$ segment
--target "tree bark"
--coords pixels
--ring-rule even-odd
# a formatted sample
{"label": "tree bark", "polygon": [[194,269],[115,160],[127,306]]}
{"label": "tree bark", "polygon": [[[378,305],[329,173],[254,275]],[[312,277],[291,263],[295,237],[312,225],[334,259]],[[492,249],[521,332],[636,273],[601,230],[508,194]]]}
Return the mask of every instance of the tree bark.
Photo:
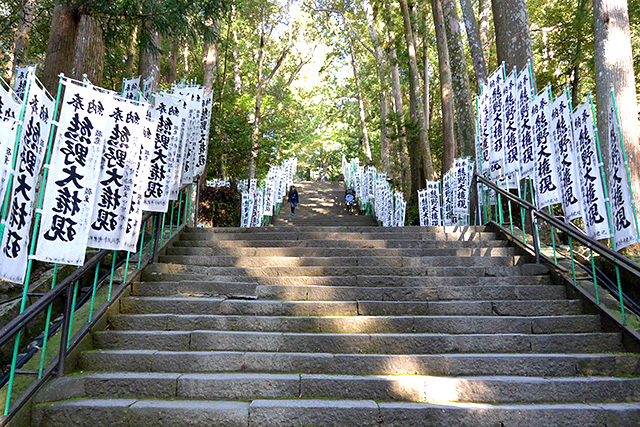
{"label": "tree bark", "polygon": [[203,73],[203,86],[205,90],[205,94],[211,92],[214,82],[216,79],[219,61],[219,54],[217,42],[209,41],[204,44]]}
{"label": "tree bark", "polygon": [[76,44],[72,77],[76,79],[81,80],[85,75],[90,82],[98,86],[102,85],[104,62],[105,52],[105,48],[102,29],[100,23],[92,16],[88,14],[81,14],[77,29]]}
{"label": "tree bark", "polygon": [[491,8],[491,0],[479,0],[479,34],[481,43],[485,58],[489,58],[491,46],[492,42],[490,36]]}
{"label": "tree bark", "polygon": [[424,106],[425,120],[425,125],[428,131],[430,128],[431,115],[430,102],[430,78],[428,50],[428,42],[426,34],[423,39],[423,51],[424,71],[423,69],[424,74],[423,81],[424,79],[423,88]]}
{"label": "tree bark", "polygon": [[[417,150],[410,150],[410,155],[412,158],[416,155],[420,156],[425,177],[431,179],[434,175],[431,153],[427,138],[427,134],[424,121],[424,112],[422,106],[422,98],[420,91],[417,62],[412,27],[407,2],[406,0],[399,0],[404,21],[405,37],[409,59],[410,83],[410,104],[416,115],[411,119],[417,124],[419,131],[419,140]],[[414,169],[414,162],[412,160],[412,187],[415,190],[425,187],[419,175],[415,176],[419,171]],[[412,151],[418,151],[413,154]]]}
{"label": "tree bark", "polygon": [[532,44],[530,34],[530,30],[528,14],[526,4],[526,0],[492,0],[493,21],[495,29],[498,64],[504,62],[507,70],[512,70],[515,66],[519,71],[526,65],[529,60],[533,60]]}
{"label": "tree bark", "polygon": [[411,195],[411,177],[410,160],[408,150],[406,135],[406,130],[404,124],[404,109],[402,95],[402,91],[396,47],[396,35],[394,30],[393,13],[390,0],[385,0],[385,4],[387,11],[387,31],[391,72],[392,91],[394,108],[397,117],[397,148],[395,153],[398,159],[399,169],[403,189],[406,195]]}
{"label": "tree bark", "polygon": [[11,60],[8,65],[10,76],[13,76],[16,66],[24,66],[29,50],[29,43],[30,39],[29,33],[33,23],[33,18],[35,7],[35,0],[23,0],[21,10],[20,17],[18,21],[18,26],[14,35],[14,40]]}
{"label": "tree bark", "polygon": [[242,89],[242,84],[240,72],[241,64],[239,57],[238,48],[238,38],[237,29],[235,24],[236,20],[236,7],[234,4],[232,7],[232,33],[233,41],[232,54],[234,65],[234,87],[237,92],[240,92]]}
{"label": "tree bark", "polygon": [[443,148],[442,169],[443,173],[448,171],[453,165],[454,160],[456,156],[456,147],[454,108],[454,102],[452,90],[452,79],[449,58],[449,52],[442,8],[439,0],[432,0],[432,7],[438,52],[438,57],[441,87],[443,126]]}
{"label": "tree bark", "polygon": [[45,63],[40,77],[43,84],[50,93],[55,93],[59,79],[58,74],[63,73],[68,76],[72,75],[74,63],[74,57],[77,27],[78,23],[75,10],[64,1],[58,1],[55,6],[53,12],[51,26],[48,42]]}
{"label": "tree bark", "polygon": [[365,156],[370,162],[372,159],[369,138],[366,123],[366,116],[359,77],[355,55],[351,38],[348,38],[349,48],[357,93],[360,125],[362,131],[363,147]]}
{"label": "tree bark", "polygon": [[135,25],[133,29],[128,49],[127,54],[126,65],[127,75],[131,77],[134,73],[135,67],[135,62],[138,52],[137,48],[138,44],[138,38],[139,26]]}
{"label": "tree bark", "polygon": [[478,27],[478,23],[476,19],[471,0],[460,0],[460,2],[465,22],[465,27],[468,41],[473,62],[477,85],[479,89],[482,84],[486,84],[488,75],[487,67],[483,51],[483,45]]}
{"label": "tree bark", "polygon": [[178,62],[179,50],[180,50],[178,41],[174,39],[168,41],[168,48],[166,51],[166,66],[164,76],[169,87],[174,84],[175,84],[177,76],[177,66]]}
{"label": "tree bark", "polygon": [[457,141],[459,145],[459,153],[463,156],[470,156],[475,159],[475,111],[472,102],[472,95],[470,87],[464,49],[462,41],[462,26],[457,11],[455,0],[437,0],[442,10],[445,26],[452,79],[457,129]]}
{"label": "tree bark", "polygon": [[153,77],[153,80],[151,90],[156,91],[159,85],[160,67],[160,52],[162,41],[161,35],[154,29],[150,27],[150,23],[145,23],[144,30],[146,33],[146,43],[141,47],[139,65],[139,72],[141,76],[141,80],[144,81],[150,77]]}
{"label": "tree bark", "polygon": [[632,188],[636,203],[636,209],[640,213],[640,150],[638,138],[638,109],[637,105],[628,9],[626,0],[594,0],[595,46],[595,67],[597,98],[597,118],[600,142],[605,165],[608,165],[609,155],[608,117],[611,101],[611,86],[614,90],[632,184]]}
{"label": "tree bark", "polygon": [[387,114],[389,102],[389,93],[387,88],[388,74],[388,61],[386,55],[381,46],[378,33],[375,24],[375,20],[372,7],[368,0],[363,0],[363,6],[367,22],[367,26],[374,49],[374,54],[377,64],[378,77],[380,84],[380,135],[381,165],[384,172],[393,177],[391,169],[389,166],[389,149],[387,137],[388,133],[387,128]]}

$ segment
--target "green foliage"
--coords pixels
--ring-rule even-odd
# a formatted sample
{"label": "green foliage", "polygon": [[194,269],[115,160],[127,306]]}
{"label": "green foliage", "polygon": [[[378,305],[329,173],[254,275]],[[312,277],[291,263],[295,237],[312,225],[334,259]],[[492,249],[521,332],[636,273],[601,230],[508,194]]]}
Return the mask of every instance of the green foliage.
{"label": "green foliage", "polygon": [[204,223],[208,226],[215,227],[240,227],[241,205],[241,194],[234,188],[229,188],[221,187],[215,188],[203,187],[200,193],[200,202],[198,224]]}

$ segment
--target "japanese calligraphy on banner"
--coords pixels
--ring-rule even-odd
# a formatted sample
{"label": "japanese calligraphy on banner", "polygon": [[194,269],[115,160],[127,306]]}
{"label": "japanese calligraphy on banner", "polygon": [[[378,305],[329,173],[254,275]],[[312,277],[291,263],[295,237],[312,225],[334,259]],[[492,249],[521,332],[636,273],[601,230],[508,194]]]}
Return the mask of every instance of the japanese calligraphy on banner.
{"label": "japanese calligraphy on banner", "polygon": [[453,197],[453,206],[452,211],[456,216],[465,217],[469,216],[469,199],[471,163],[469,158],[457,158],[454,160],[453,175],[452,193]]}
{"label": "japanese calligraphy on banner", "polygon": [[29,234],[35,202],[37,182],[49,139],[52,115],[55,107],[55,102],[37,80],[34,74],[29,74],[28,90],[22,128],[19,139],[19,145],[10,201],[10,205],[0,248],[0,278],[15,283],[23,283],[25,276],[28,260],[29,244]]}
{"label": "japanese calligraphy on banner", "polygon": [[154,103],[151,109],[151,119],[157,123],[157,128],[154,140],[154,146],[151,160],[149,176],[142,204],[142,210],[154,212],[165,212],[168,207],[171,180],[174,176],[174,159],[177,149],[176,145],[178,132],[179,111],[174,104],[178,101],[172,96],[159,94],[154,97]]}
{"label": "japanese calligraphy on banner", "polygon": [[137,77],[123,80],[122,97],[129,100],[137,100],[140,92],[140,84],[141,76]]}
{"label": "japanese calligraphy on banner", "polygon": [[591,108],[587,102],[576,109],[572,116],[576,163],[583,209],[586,233],[591,237],[597,240],[610,238],[611,234],[604,193],[604,187],[600,170],[600,164],[595,140],[594,125]]}
{"label": "japanese calligraphy on banner", "polygon": [[150,101],[151,97],[152,89],[153,89],[154,77],[150,75],[147,79],[143,80],[142,85],[142,90],[141,95],[143,99],[143,100]]}
{"label": "japanese calligraphy on banner", "polygon": [[427,189],[423,189],[418,191],[418,203],[420,222],[420,226],[427,226],[429,221],[428,215],[429,211],[429,201],[427,195]]}
{"label": "japanese calligraphy on banner", "polygon": [[479,148],[478,146],[479,155],[477,159],[477,170],[487,177],[489,177],[490,169],[490,151],[491,153],[489,122],[489,99],[488,86],[484,85],[483,84],[482,95],[478,97],[478,130]]}
{"label": "japanese calligraphy on banner", "polygon": [[15,97],[13,92],[4,86],[4,80],[0,86],[0,205],[4,202],[7,189],[10,172],[12,165],[13,157],[19,124],[17,118],[19,118],[22,105]]}
{"label": "japanese calligraphy on banner", "polygon": [[29,80],[29,74],[35,74],[36,69],[36,65],[30,65],[32,66],[18,67],[16,69],[14,85],[14,91],[18,99],[22,100],[26,92]]}
{"label": "japanese calligraphy on banner", "polygon": [[428,208],[429,210],[428,215],[428,219],[429,223],[426,225],[437,226],[442,226],[441,213],[441,206],[440,181],[427,181],[427,188]]}
{"label": "japanese calligraphy on banner", "polygon": [[495,181],[500,181],[504,178],[505,174],[504,133],[505,128],[504,119],[504,99],[503,101],[504,92],[503,88],[504,84],[503,65],[489,78],[488,87],[489,105],[488,110],[490,142],[490,158],[489,162],[491,179]]}
{"label": "japanese calligraphy on banner", "polygon": [[454,206],[453,198],[454,193],[453,186],[452,170],[445,172],[442,178],[442,220],[444,226],[451,226],[454,222],[454,216],[453,212]]}
{"label": "japanese calligraphy on banner", "polygon": [[394,207],[395,205],[394,222],[394,227],[404,227],[405,222],[406,206],[406,201],[405,201],[402,193],[395,192],[395,200]]}
{"label": "japanese calligraphy on banner", "polygon": [[516,80],[516,105],[517,133],[520,158],[520,172],[521,178],[532,177],[534,174],[534,154],[530,105],[532,101],[532,88],[531,77],[527,66],[525,67]]}
{"label": "japanese calligraphy on banner", "polygon": [[205,171],[208,152],[209,136],[210,132],[212,108],[213,96],[213,92],[210,92],[209,94],[203,97],[202,102],[201,117],[199,130],[200,132],[198,144],[197,159],[195,166],[195,176],[202,176]]}
{"label": "japanese calligraphy on banner", "polygon": [[253,212],[253,193],[244,192],[242,193],[241,212],[241,227],[245,228],[250,227],[251,223],[251,216]]}
{"label": "japanese calligraphy on banner", "polygon": [[609,192],[613,225],[613,232],[615,244],[615,249],[618,250],[638,242],[634,219],[634,215],[628,183],[626,170],[622,149],[621,134],[615,110],[612,103],[609,113],[608,121],[609,141]]}
{"label": "japanese calligraphy on banner", "polygon": [[61,106],[57,132],[51,159],[49,174],[44,198],[42,224],[39,233],[35,258],[42,261],[75,265],[83,265],[99,177],[101,159],[104,148],[105,137],[104,132],[112,112],[113,96],[98,91],[92,86],[84,87],[67,80],[63,80],[65,91]]}
{"label": "japanese calligraphy on banner", "polygon": [[133,193],[131,197],[131,204],[127,220],[127,224],[121,242],[121,248],[130,252],[135,252],[141,225],[143,211],[142,208],[142,203],[150,171],[151,158],[154,148],[154,138],[156,133],[157,123],[144,118],[143,121],[143,127],[138,167],[135,174],[133,188]]}
{"label": "japanese calligraphy on banner", "polygon": [[577,176],[575,153],[574,148],[570,109],[566,91],[564,91],[562,95],[557,98],[550,107],[551,111],[551,121],[550,125],[552,145],[555,149],[557,167],[562,197],[562,203],[566,222],[583,216],[582,211],[581,194],[579,190],[579,182]]}
{"label": "japanese calligraphy on banner", "polygon": [[274,183],[273,179],[267,179],[265,186],[265,193],[264,210],[263,215],[272,216],[274,209],[274,194],[275,196],[274,187]]}
{"label": "japanese calligraphy on banner", "polygon": [[516,84],[515,72],[512,72],[506,80],[504,86],[503,98],[504,100],[504,142],[505,164],[505,175],[511,177],[512,181],[516,181],[516,189],[519,180],[516,178],[520,173],[520,157],[519,152],[517,127]]}
{"label": "japanese calligraphy on banner", "polygon": [[531,115],[534,144],[534,156],[535,162],[534,171],[537,207],[538,209],[558,203],[562,200],[554,150],[551,145],[550,126],[551,118],[549,108],[549,94],[546,88],[535,98],[531,104]]}
{"label": "japanese calligraphy on banner", "polygon": [[200,119],[202,104],[199,92],[195,92],[190,95],[185,96],[186,103],[188,110],[188,117],[184,131],[184,137],[181,142],[184,153],[182,164],[182,172],[181,185],[192,183],[195,175],[195,166],[197,161],[200,136]]}
{"label": "japanese calligraphy on banner", "polygon": [[134,183],[134,178],[139,165],[141,144],[143,136],[144,124],[149,104],[140,104],[114,97],[111,102],[113,106],[104,134],[105,143],[100,165],[100,171],[96,193],[96,202],[93,212],[87,245],[95,248],[113,250],[123,249],[123,243],[122,239],[126,229],[131,205]]}

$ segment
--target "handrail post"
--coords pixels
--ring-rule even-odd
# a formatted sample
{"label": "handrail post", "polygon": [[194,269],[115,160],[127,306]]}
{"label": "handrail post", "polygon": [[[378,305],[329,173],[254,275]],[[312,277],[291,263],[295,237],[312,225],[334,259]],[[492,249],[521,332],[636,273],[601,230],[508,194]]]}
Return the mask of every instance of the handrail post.
{"label": "handrail post", "polygon": [[193,207],[194,213],[192,218],[193,222],[193,226],[196,227],[198,226],[199,211],[200,191],[201,176],[199,176],[196,181],[196,189],[195,206]]}
{"label": "handrail post", "polygon": [[59,356],[58,361],[58,366],[56,375],[60,377],[64,376],[66,359],[68,348],[69,332],[71,325],[71,315],[73,308],[73,293],[71,288],[72,282],[71,282],[66,287],[66,291],[64,310],[63,325],[61,333],[61,339]]}
{"label": "handrail post", "polygon": [[159,211],[157,214],[156,212],[157,218],[157,224],[155,228],[154,243],[152,258],[152,263],[157,263],[158,261],[158,257],[160,242],[160,235],[164,231],[160,229],[160,217],[161,213]]}
{"label": "handrail post", "polygon": [[538,232],[536,225],[535,211],[532,208],[529,212],[529,219],[532,235],[534,250],[536,258],[536,263],[539,264],[540,262],[540,252]]}

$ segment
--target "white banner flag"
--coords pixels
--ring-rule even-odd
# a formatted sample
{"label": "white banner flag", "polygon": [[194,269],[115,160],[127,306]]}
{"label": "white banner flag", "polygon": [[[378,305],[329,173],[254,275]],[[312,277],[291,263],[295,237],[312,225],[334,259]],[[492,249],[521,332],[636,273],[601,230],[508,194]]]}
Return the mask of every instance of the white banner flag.
{"label": "white banner flag", "polygon": [[[504,102],[504,141],[505,163],[505,175],[509,177],[512,184],[509,188],[516,188],[519,183],[517,178],[520,172],[520,157],[517,137],[516,96],[516,81],[515,72],[512,72],[507,79],[504,86],[504,92],[503,96]],[[516,185],[513,186],[514,181]]]}
{"label": "white banner flag", "polygon": [[129,100],[137,100],[140,92],[140,83],[141,77],[139,76],[137,77],[123,80],[122,97]]}
{"label": "white banner flag", "polygon": [[5,88],[3,80],[0,84],[0,205],[4,202],[6,194],[10,172],[11,171],[19,124],[18,120],[21,112],[22,104],[15,97],[13,92]]}
{"label": "white banner flag", "polygon": [[252,201],[253,199],[251,194],[247,192],[242,192],[241,215],[241,227],[246,228],[250,226],[251,222],[251,215],[253,207]]}
{"label": "white banner flag", "polygon": [[197,159],[195,167],[196,168],[195,173],[196,176],[202,176],[205,171],[208,153],[209,139],[212,112],[213,96],[213,92],[210,92],[209,94],[203,97],[202,104],[200,125],[199,129],[200,131],[198,144]]}
{"label": "white banner flag", "polygon": [[534,173],[534,165],[535,161],[532,130],[531,115],[532,89],[531,77],[527,66],[525,67],[518,77],[516,83],[516,96],[517,94],[516,105],[517,129],[520,158],[520,172],[521,178],[533,177]]}
{"label": "white banner flag", "polygon": [[177,95],[173,95],[174,99],[174,106],[178,112],[176,119],[176,127],[172,136],[172,146],[176,147],[175,153],[171,167],[172,172],[172,176],[170,180],[169,193],[169,200],[176,201],[179,197],[179,192],[181,185],[184,168],[185,158],[189,155],[187,147],[190,115],[189,102],[183,97]]}
{"label": "white banner flag", "polygon": [[478,130],[479,146],[478,150],[480,154],[479,158],[477,159],[479,172],[488,178],[490,174],[491,141],[489,123],[489,91],[488,86],[484,85],[482,95],[478,97]]}
{"label": "white banner flag", "polygon": [[554,152],[551,142],[550,129],[549,93],[545,88],[533,101],[531,105],[531,113],[532,127],[534,142],[534,157],[535,161],[534,174],[535,195],[538,210],[554,204],[560,203],[562,199]]}
{"label": "white banner flag", "polygon": [[504,133],[505,133],[504,112],[504,82],[503,67],[501,66],[490,78],[488,83],[489,107],[490,156],[490,176],[493,181],[497,183],[502,180],[505,176]]}
{"label": "white banner flag", "polygon": [[0,248],[0,278],[15,283],[24,283],[28,259],[31,222],[36,201],[37,184],[40,171],[45,155],[50,133],[52,115],[55,107],[55,102],[37,80],[34,74],[29,75],[27,99],[22,125],[10,199],[10,205]]}
{"label": "white banner flag", "polygon": [[149,102],[151,98],[152,89],[154,81],[154,80],[153,76],[149,76],[147,79],[143,80],[142,84],[142,88],[141,95],[143,99],[141,100]]}
{"label": "white banner flag", "polygon": [[619,125],[614,107],[612,103],[609,113],[608,127],[609,133],[609,195],[610,199],[613,230],[616,250],[620,250],[638,242],[634,219],[634,215],[623,156]]}
{"label": "white banner flag", "polygon": [[469,214],[469,202],[470,180],[470,171],[471,163],[469,158],[458,158],[454,160],[453,177],[453,214],[458,217],[467,217]]}
{"label": "white banner flag", "polygon": [[564,91],[562,95],[557,98],[550,107],[551,111],[551,121],[550,125],[551,133],[551,139],[555,152],[562,198],[563,211],[567,222],[583,216],[582,210],[581,195],[579,188],[579,183],[576,165],[570,109],[566,91]]}
{"label": "white banner flag", "polygon": [[32,66],[18,67],[16,69],[14,84],[14,91],[18,99],[23,100],[28,85],[30,73],[35,75],[36,65],[30,65]]}
{"label": "white banner flag", "polygon": [[429,221],[428,214],[429,216],[429,201],[427,193],[428,193],[426,189],[418,190],[418,202],[420,222],[420,226],[427,226]]}
{"label": "white banner flag", "polygon": [[604,185],[602,178],[595,139],[594,124],[591,109],[589,103],[584,103],[572,114],[573,130],[575,144],[577,167],[584,214],[585,227],[587,235],[597,240],[610,238],[611,234],[604,192]]}
{"label": "white banner flag", "polygon": [[275,195],[274,186],[274,179],[267,179],[265,186],[265,197],[264,210],[263,215],[272,216],[274,211],[274,193]]}
{"label": "white banner flag", "polygon": [[427,195],[428,199],[429,207],[428,219],[429,221],[428,225],[435,226],[442,226],[441,212],[442,210],[441,206],[440,181],[427,181]]}
{"label": "white banner flag", "polygon": [[105,146],[100,165],[100,171],[96,193],[96,202],[91,219],[91,225],[87,245],[94,248],[113,250],[119,250],[124,249],[123,240],[128,221],[132,199],[135,175],[139,165],[141,146],[144,128],[144,123],[149,105],[134,103],[130,101],[114,97],[111,102],[114,107],[104,132],[105,140]]}
{"label": "white banner flag", "polygon": [[442,180],[442,220],[444,226],[451,226],[454,222],[454,189],[453,176],[452,169],[443,175]]}
{"label": "white banner flag", "polygon": [[179,111],[174,104],[178,101],[172,96],[159,94],[154,97],[154,103],[151,109],[151,119],[157,123],[157,128],[154,140],[154,148],[151,158],[150,172],[142,206],[142,210],[154,212],[167,212],[171,180],[174,176],[174,166],[177,138],[179,130]]}

